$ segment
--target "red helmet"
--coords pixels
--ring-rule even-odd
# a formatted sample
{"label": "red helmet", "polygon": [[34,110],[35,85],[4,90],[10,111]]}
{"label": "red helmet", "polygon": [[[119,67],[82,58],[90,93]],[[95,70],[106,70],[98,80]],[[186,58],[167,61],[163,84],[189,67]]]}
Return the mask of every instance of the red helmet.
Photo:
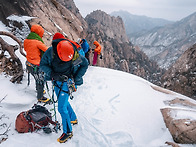
{"label": "red helmet", "polygon": [[63,61],[69,61],[73,58],[74,54],[74,50],[73,46],[69,41],[63,40],[64,41],[60,41],[57,45],[57,51],[59,58]]}
{"label": "red helmet", "polygon": [[59,39],[65,39],[65,38],[61,33],[57,32],[58,33],[55,33],[52,40]]}

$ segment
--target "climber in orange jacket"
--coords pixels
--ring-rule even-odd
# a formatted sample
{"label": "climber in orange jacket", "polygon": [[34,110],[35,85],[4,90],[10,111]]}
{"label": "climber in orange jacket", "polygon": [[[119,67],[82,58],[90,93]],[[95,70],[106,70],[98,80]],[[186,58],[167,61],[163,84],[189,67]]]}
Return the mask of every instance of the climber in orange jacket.
{"label": "climber in orange jacket", "polygon": [[24,41],[24,49],[26,52],[26,57],[27,59],[26,64],[28,72],[32,74],[34,78],[36,83],[37,97],[38,101],[41,102],[47,102],[49,99],[43,96],[44,88],[44,78],[43,74],[39,72],[39,66],[43,53],[47,50],[47,46],[44,43],[42,39],[44,33],[44,29],[39,25],[32,25],[30,34],[28,36]]}
{"label": "climber in orange jacket", "polygon": [[38,65],[39,66],[41,60],[41,56],[42,50],[44,53],[47,49],[47,47],[44,43],[42,39],[44,33],[44,29],[41,26],[37,25],[32,25],[31,29],[31,33],[28,36],[24,41],[24,50],[26,51],[27,55],[26,54],[27,61],[35,65]]}
{"label": "climber in orange jacket", "polygon": [[98,65],[99,65],[99,60],[101,53],[101,45],[96,41],[95,40],[93,44],[97,47],[94,49],[93,65],[93,66]]}

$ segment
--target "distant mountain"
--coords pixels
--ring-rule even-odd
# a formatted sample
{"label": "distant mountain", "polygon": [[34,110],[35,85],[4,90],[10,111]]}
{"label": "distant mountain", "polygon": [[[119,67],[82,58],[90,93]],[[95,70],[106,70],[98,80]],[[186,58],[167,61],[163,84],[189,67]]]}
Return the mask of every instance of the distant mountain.
{"label": "distant mountain", "polygon": [[191,15],[183,19],[172,24],[157,28],[154,28],[154,29],[140,35],[131,37],[131,42],[134,44],[139,46],[141,50],[145,52],[148,56],[151,59],[155,61],[163,68],[168,68],[183,54],[185,50],[191,46],[196,43],[196,12]]}
{"label": "distant mountain", "polygon": [[126,32],[129,38],[130,37],[134,36],[138,33],[145,32],[152,29],[156,27],[164,26],[164,25],[173,23],[172,21],[164,20],[166,19],[154,18],[148,17],[146,16],[134,15],[126,11],[122,11],[122,10],[120,11],[115,11],[110,14],[112,16],[120,16],[122,18],[125,25]]}

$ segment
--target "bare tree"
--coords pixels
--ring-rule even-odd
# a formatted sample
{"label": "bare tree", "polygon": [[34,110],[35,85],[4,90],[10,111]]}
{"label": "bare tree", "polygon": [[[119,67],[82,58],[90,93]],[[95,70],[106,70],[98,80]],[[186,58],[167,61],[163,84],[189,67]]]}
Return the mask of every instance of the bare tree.
{"label": "bare tree", "polygon": [[[13,76],[10,81],[14,83],[16,82],[19,83],[22,81],[24,72],[23,73],[23,68],[22,64],[20,60],[16,55],[15,52],[18,48],[18,46],[14,46],[9,44],[6,42],[0,37],[0,42],[2,53],[1,51],[0,58],[2,63],[2,67],[4,71],[8,73],[9,75]],[[24,56],[26,57],[25,53],[23,51],[23,46],[20,40],[15,37],[15,36],[8,32],[0,31],[0,35],[5,35],[10,37],[18,43],[20,48],[20,53]],[[4,53],[5,53],[6,50],[9,53],[10,57],[11,58],[6,58]]]}

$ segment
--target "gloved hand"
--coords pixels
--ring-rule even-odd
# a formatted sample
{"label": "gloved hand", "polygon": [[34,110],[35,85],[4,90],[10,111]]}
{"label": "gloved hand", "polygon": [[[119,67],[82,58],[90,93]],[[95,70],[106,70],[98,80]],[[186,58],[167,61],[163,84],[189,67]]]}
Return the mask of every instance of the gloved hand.
{"label": "gloved hand", "polygon": [[81,78],[76,78],[75,76],[74,81],[76,86],[77,84],[79,86],[83,84],[83,79]]}
{"label": "gloved hand", "polygon": [[56,81],[66,81],[68,79],[67,76],[63,75],[61,75],[58,73],[56,73],[52,71],[51,74],[51,78]]}
{"label": "gloved hand", "polygon": [[103,57],[101,53],[100,54],[100,59],[104,58]]}

